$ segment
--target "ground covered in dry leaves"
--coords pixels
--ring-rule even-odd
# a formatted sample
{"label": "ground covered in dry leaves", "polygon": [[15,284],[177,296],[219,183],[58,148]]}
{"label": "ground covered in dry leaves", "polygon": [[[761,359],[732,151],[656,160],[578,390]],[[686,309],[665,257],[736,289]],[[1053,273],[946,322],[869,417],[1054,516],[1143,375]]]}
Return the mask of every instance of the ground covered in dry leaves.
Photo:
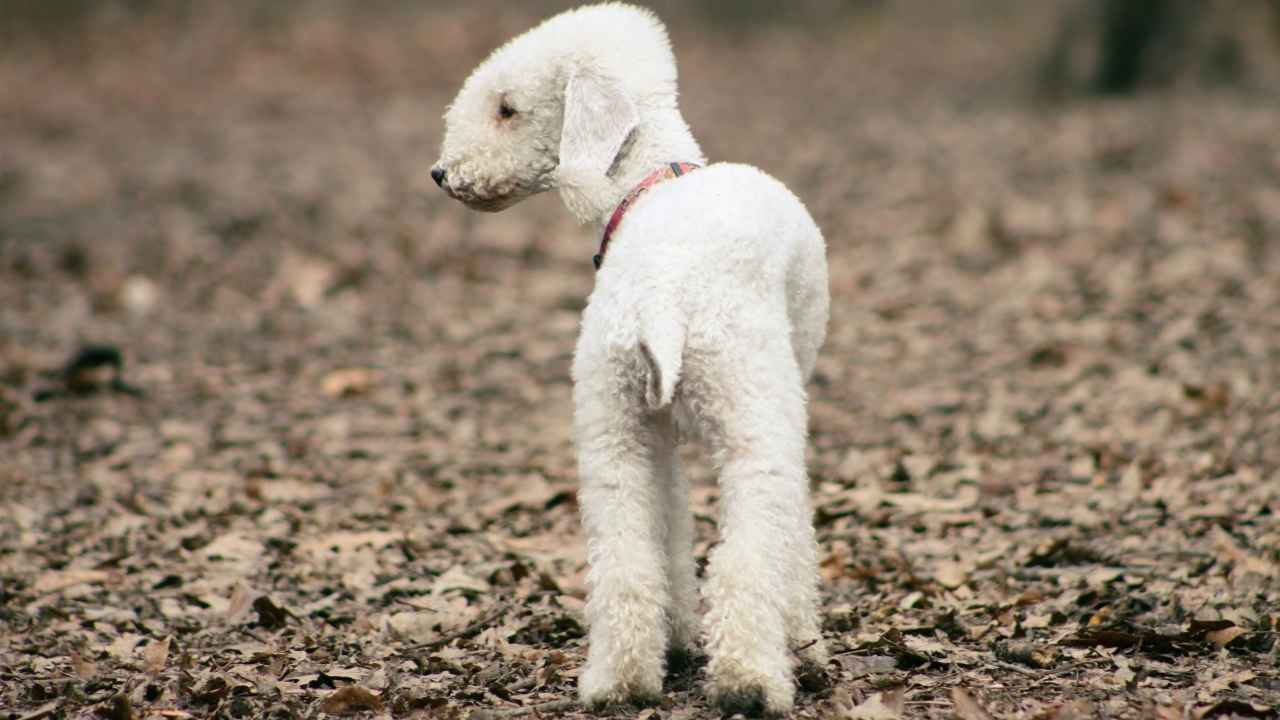
{"label": "ground covered in dry leaves", "polygon": [[[553,4],[447,8],[381,3],[358,13],[330,4],[294,8],[248,3],[137,16],[121,10],[69,31],[38,30],[0,56],[0,694],[0,717],[496,717],[537,705],[542,715],[584,715],[571,698],[584,653],[582,541],[577,529],[568,370],[577,316],[592,285],[593,231],[574,226],[553,196],[483,217],[447,201],[430,183],[444,103],[483,54]],[[711,156],[763,165],[804,197],[829,237],[833,300],[830,338],[811,389],[811,469],[823,559],[825,630],[834,654],[827,678],[809,678],[795,717],[1277,718],[1280,701],[1280,104],[1263,92],[1183,89],[1132,99],[1031,103],[1032,68],[1054,18],[1009,4],[916,3],[838,14],[815,2],[798,19],[727,25],[669,7],[689,119]],[[696,666],[674,675],[663,706],[616,716],[711,719]],[[709,468],[691,453],[701,561],[715,538],[716,489]]]}

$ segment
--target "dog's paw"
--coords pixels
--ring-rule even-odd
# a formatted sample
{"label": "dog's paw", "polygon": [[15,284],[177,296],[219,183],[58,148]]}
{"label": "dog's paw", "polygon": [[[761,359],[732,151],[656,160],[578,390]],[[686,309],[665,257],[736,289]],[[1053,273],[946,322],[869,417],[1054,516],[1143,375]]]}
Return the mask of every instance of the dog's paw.
{"label": "dog's paw", "polygon": [[588,665],[580,676],[578,692],[580,700],[585,707],[594,710],[616,705],[628,705],[645,706],[657,704],[661,700],[662,690],[662,673],[659,667],[656,672],[642,672],[622,673]]}
{"label": "dog's paw", "polygon": [[831,689],[831,679],[825,667],[829,658],[828,651],[820,638],[809,642],[796,649],[796,654],[799,661],[796,670],[796,680],[801,690],[812,693],[821,693]]}
{"label": "dog's paw", "polygon": [[765,714],[766,703],[764,690],[760,686],[726,689],[709,689],[709,697],[713,704],[726,716],[741,715],[749,717],[759,717]]}
{"label": "dog's paw", "polygon": [[671,676],[681,676],[693,673],[706,663],[707,658],[695,647],[673,646],[666,651],[666,675]]}
{"label": "dog's paw", "polygon": [[789,678],[770,677],[762,673],[754,673],[742,668],[736,668],[731,672],[725,672],[723,668],[718,672],[712,669],[707,692],[710,700],[726,715],[740,714],[750,717],[775,717],[783,715],[790,711],[794,702],[795,689]]}
{"label": "dog's paw", "polygon": [[719,687],[713,683],[708,692],[709,699],[725,716],[742,715],[748,717],[761,717],[776,718],[784,715],[791,710],[794,701],[791,693],[778,691],[771,692],[762,685],[754,684],[729,688]]}
{"label": "dog's paw", "polygon": [[807,693],[818,694],[825,693],[831,689],[833,684],[831,675],[826,670],[825,666],[804,662],[799,665],[796,671],[796,680],[800,689]]}

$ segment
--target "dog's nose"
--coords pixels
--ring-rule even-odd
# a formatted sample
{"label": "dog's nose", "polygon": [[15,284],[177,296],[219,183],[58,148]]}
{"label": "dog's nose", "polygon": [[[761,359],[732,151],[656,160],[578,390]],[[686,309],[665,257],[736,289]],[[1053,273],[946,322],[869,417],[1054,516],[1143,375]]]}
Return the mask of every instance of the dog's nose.
{"label": "dog's nose", "polygon": [[443,183],[446,176],[446,172],[443,168],[437,167],[431,170],[430,173],[431,177],[438,186],[443,187]]}

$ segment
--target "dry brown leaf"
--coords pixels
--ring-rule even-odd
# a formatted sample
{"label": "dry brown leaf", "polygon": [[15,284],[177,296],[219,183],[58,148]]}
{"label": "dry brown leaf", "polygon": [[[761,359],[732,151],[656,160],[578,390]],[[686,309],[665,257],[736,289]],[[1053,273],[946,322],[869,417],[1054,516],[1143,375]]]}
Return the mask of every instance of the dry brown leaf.
{"label": "dry brown leaf", "polygon": [[397,612],[386,617],[385,624],[386,630],[394,638],[419,644],[431,642],[442,636],[446,636],[466,626],[480,616],[481,608],[467,604],[464,598],[447,598],[433,595],[419,600],[413,605],[418,606],[430,605],[419,611]]}
{"label": "dry brown leaf", "polygon": [[135,717],[131,701],[128,695],[124,693],[119,693],[111,698],[107,706],[99,710],[98,714],[107,720],[134,720]]}
{"label": "dry brown leaf", "polygon": [[1248,632],[1245,628],[1238,626],[1234,626],[1214,631],[1210,631],[1205,634],[1205,638],[1219,647],[1225,647],[1241,636]]}
{"label": "dry brown leaf", "polygon": [[848,570],[850,554],[848,543],[837,539],[831,544],[829,554],[820,562],[819,570],[825,582],[833,583],[849,575]]}
{"label": "dry brown leaf", "polygon": [[38,594],[50,593],[81,584],[93,584],[105,582],[111,577],[111,572],[106,570],[88,569],[69,569],[48,571],[40,575],[32,586],[32,591]]}
{"label": "dry brown leaf", "polygon": [[236,584],[229,599],[225,613],[228,620],[233,621],[237,619],[250,608],[253,599],[253,595],[248,586],[242,582]]}
{"label": "dry brown leaf", "polygon": [[311,555],[321,558],[355,552],[363,548],[382,549],[404,538],[404,532],[372,530],[366,531],[338,531],[319,536],[298,545],[297,552]]}
{"label": "dry brown leaf", "polygon": [[965,510],[977,504],[981,492],[975,487],[968,484],[959,488],[952,498],[937,497],[915,493],[888,493],[875,486],[846,490],[831,498],[833,504],[861,509],[865,512],[878,506],[883,503],[910,513],[935,512],[941,513]]}
{"label": "dry brown leaf", "polygon": [[347,368],[332,371],[325,375],[321,382],[321,390],[323,394],[332,399],[354,396],[368,392],[378,378],[376,371],[359,368]]}
{"label": "dry brown leaf", "polygon": [[142,653],[145,671],[154,675],[160,673],[166,665],[171,645],[172,636],[166,636],[162,641],[150,643],[142,649]]}
{"label": "dry brown leaf", "polygon": [[489,591],[489,585],[486,581],[469,575],[461,565],[456,565],[437,578],[432,587],[432,593],[437,596],[451,590],[460,590],[468,592],[482,593]]}
{"label": "dry brown leaf", "polygon": [[1037,720],[1089,720],[1098,716],[1095,709],[1087,700],[1074,700],[1062,704],[1041,715],[1037,715]]}
{"label": "dry brown leaf", "polygon": [[17,720],[40,720],[54,713],[63,702],[60,700],[54,700],[43,705],[28,713],[17,718]]}
{"label": "dry brown leaf", "polygon": [[964,564],[949,560],[945,560],[938,563],[935,567],[934,577],[940,584],[949,589],[956,589],[967,582],[969,569]]}
{"label": "dry brown leaf", "polygon": [[873,693],[862,702],[854,704],[847,696],[842,700],[843,706],[841,716],[845,720],[897,720],[902,717],[903,706],[901,692],[891,690],[882,692]]}
{"label": "dry brown leaf", "polygon": [[1053,613],[1036,613],[1028,612],[1022,622],[1022,626],[1027,629],[1043,629],[1051,627],[1053,618]]}
{"label": "dry brown leaf", "polygon": [[1226,717],[1242,717],[1272,720],[1277,716],[1278,712],[1276,707],[1245,702],[1237,700],[1224,700],[1211,705],[1193,710],[1191,716],[1195,720],[1201,720],[1205,718]]}
{"label": "dry brown leaf", "polygon": [[335,691],[325,698],[321,705],[321,711],[328,714],[337,715],[354,714],[363,711],[382,712],[383,704],[379,696],[359,686],[351,685]]}
{"label": "dry brown leaf", "polygon": [[253,601],[252,606],[258,616],[257,625],[267,630],[276,630],[284,627],[291,615],[289,611],[276,605],[269,596],[261,595]]}
{"label": "dry brown leaf", "polygon": [[1223,560],[1232,564],[1242,573],[1256,573],[1263,576],[1271,576],[1280,574],[1280,564],[1270,562],[1249,552],[1239,544],[1237,540],[1219,526],[1215,524],[1212,529],[1217,551]]}
{"label": "dry brown leaf", "polygon": [[1235,687],[1243,686],[1258,677],[1257,673],[1251,670],[1240,670],[1242,671],[1230,672],[1213,678],[1203,685],[1201,692],[1202,697],[1211,697]]}
{"label": "dry brown leaf", "polygon": [[138,646],[144,641],[145,637],[136,633],[125,632],[118,635],[104,648],[109,655],[118,660],[128,662],[135,658]]}
{"label": "dry brown leaf", "polygon": [[1039,590],[1032,589],[1023,592],[1014,599],[1013,604],[1019,606],[1030,606],[1038,604],[1045,600],[1045,595]]}
{"label": "dry brown leaf", "polygon": [[286,293],[302,307],[313,307],[319,304],[333,285],[338,275],[338,269],[333,263],[311,256],[292,253],[280,266],[280,272],[276,279],[277,285],[277,293]]}
{"label": "dry brown leaf", "polygon": [[963,688],[952,688],[951,693],[951,698],[956,716],[962,720],[994,720],[990,713]]}
{"label": "dry brown leaf", "polygon": [[1036,668],[1047,669],[1056,665],[1061,652],[1055,647],[1050,645],[1041,645],[1027,642],[1011,641],[997,644],[995,651],[996,657],[1006,662],[1018,663]]}
{"label": "dry brown leaf", "polygon": [[98,665],[86,657],[79,650],[72,650],[70,657],[72,667],[77,676],[83,680],[87,680],[93,677],[98,672]]}

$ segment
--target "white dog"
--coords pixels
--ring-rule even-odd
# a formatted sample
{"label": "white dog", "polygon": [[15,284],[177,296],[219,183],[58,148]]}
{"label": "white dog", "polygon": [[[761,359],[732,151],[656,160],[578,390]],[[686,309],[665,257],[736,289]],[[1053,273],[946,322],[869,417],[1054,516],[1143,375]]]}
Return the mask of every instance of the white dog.
{"label": "white dog", "polygon": [[827,659],[818,624],[816,550],[805,466],[807,419],[804,386],[824,338],[829,306],[824,238],[800,201],[777,181],[749,165],[718,164],[707,166],[677,106],[676,66],[663,26],[649,11],[613,2],[559,14],[495,51],[467,80],[447,113],[442,156],[431,175],[449,195],[479,210],[498,211],[542,190],[559,189],[567,206],[580,220],[606,227],[595,288],[586,307],[573,365],[576,441],[581,482],[580,498],[590,563],[589,650],[579,696],[589,708],[622,701],[653,702],[661,694],[667,653],[692,651],[698,639],[697,596],[687,484],[676,466],[677,426],[708,441],[719,473],[721,543],[713,550],[704,591],[709,694],[725,710],[777,714],[790,710],[794,700],[793,657],[821,666]]}

